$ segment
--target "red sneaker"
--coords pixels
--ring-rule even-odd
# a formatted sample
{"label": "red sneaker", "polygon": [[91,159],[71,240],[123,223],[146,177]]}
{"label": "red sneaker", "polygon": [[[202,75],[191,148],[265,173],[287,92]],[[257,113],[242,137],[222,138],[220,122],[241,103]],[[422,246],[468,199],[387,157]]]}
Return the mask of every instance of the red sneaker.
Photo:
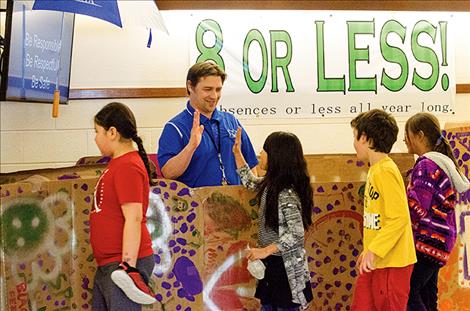
{"label": "red sneaker", "polygon": [[119,266],[116,270],[111,273],[111,278],[116,285],[125,293],[128,298],[135,302],[139,304],[151,304],[156,302],[155,295],[145,282],[142,276],[139,271],[135,268],[130,266],[127,262],[121,262]]}

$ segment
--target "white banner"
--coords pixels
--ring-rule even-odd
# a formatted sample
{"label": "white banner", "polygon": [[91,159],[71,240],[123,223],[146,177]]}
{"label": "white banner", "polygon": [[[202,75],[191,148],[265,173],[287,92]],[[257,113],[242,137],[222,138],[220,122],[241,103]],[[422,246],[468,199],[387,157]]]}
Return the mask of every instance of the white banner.
{"label": "white banner", "polygon": [[190,29],[190,56],[193,63],[211,59],[224,68],[228,75],[219,108],[233,113],[240,118],[315,118],[352,117],[363,111],[378,107],[397,116],[408,116],[421,111],[425,111],[437,114],[453,114],[455,97],[455,66],[454,47],[451,13],[406,12],[385,12],[363,11],[359,12],[295,11],[199,11],[192,14],[193,23]]}

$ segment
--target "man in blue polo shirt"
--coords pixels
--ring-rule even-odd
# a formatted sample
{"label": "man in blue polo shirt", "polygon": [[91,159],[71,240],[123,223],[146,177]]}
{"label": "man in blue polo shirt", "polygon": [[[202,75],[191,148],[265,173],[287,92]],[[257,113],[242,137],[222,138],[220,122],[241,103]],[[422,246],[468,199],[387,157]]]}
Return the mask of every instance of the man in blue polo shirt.
{"label": "man in blue polo shirt", "polygon": [[[236,166],[232,148],[235,140],[237,129],[241,124],[232,114],[218,110],[217,105],[221,95],[222,87],[226,77],[225,72],[213,62],[206,62],[193,65],[188,71],[186,85],[189,96],[189,100],[185,109],[166,124],[159,140],[158,159],[164,178],[174,179],[182,182],[191,187],[226,185],[240,185],[240,180],[236,170]],[[242,152],[250,168],[254,168],[258,162],[249,138],[243,129],[242,134]]]}

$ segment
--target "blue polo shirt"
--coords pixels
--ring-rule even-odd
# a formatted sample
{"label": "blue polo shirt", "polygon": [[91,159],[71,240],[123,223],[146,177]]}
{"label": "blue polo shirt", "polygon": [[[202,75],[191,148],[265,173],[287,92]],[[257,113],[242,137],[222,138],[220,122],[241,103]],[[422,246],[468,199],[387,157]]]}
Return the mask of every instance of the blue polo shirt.
{"label": "blue polo shirt", "polygon": [[[239,122],[231,113],[222,112],[217,109],[213,112],[211,120],[201,114],[200,117],[200,124],[204,125],[204,129],[201,142],[194,154],[186,171],[176,179],[191,187],[217,186],[222,184],[222,172],[218,156],[219,148],[227,180],[229,185],[240,185],[240,179],[236,171],[236,164],[232,149],[235,139],[237,128],[242,126]],[[169,121],[164,128],[158,144],[158,161],[161,168],[172,158],[181,152],[182,149],[188,144],[192,127],[194,110],[188,101],[186,109]],[[241,146],[244,157],[250,168],[252,168],[257,165],[258,161],[249,137],[243,129],[242,134],[242,142]]]}

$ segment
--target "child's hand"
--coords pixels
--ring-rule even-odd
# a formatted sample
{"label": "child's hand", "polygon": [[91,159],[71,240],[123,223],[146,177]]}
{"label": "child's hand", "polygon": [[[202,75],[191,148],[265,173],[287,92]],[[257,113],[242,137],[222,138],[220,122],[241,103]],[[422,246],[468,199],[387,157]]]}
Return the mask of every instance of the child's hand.
{"label": "child's hand", "polygon": [[241,127],[238,127],[237,130],[234,144],[232,150],[235,156],[241,154],[241,137],[242,131]]}
{"label": "child's hand", "polygon": [[263,259],[270,255],[269,254],[266,250],[265,248],[250,248],[246,250],[246,257],[248,260],[252,260]]}
{"label": "child's hand", "polygon": [[364,254],[364,252],[361,252],[361,253],[358,258],[356,266],[359,267],[361,266],[359,265],[361,265]]}
{"label": "child's hand", "polygon": [[359,269],[360,274],[367,273],[372,271],[375,270],[375,263],[374,265],[375,259],[375,254],[369,250],[366,252],[361,254],[358,261]]}
{"label": "child's hand", "polygon": [[111,278],[114,283],[122,290],[129,299],[139,304],[151,304],[156,302],[155,295],[151,289],[144,280],[142,275],[137,268],[132,267],[126,262],[121,262],[117,269],[111,273]]}

